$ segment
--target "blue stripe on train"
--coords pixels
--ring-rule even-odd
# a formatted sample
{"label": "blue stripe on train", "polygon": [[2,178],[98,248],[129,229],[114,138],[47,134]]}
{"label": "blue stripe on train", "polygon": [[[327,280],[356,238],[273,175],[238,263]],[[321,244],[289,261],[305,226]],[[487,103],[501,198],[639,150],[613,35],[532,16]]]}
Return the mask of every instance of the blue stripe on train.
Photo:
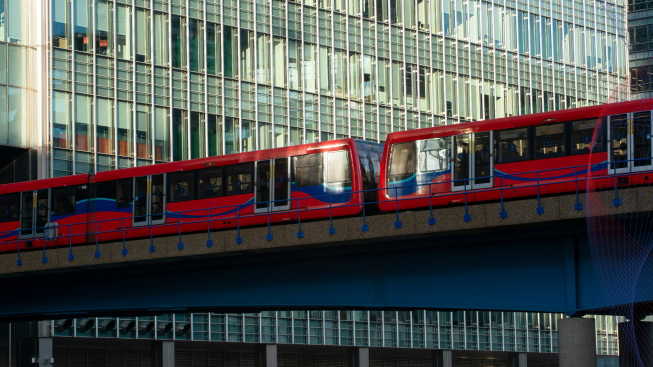
{"label": "blue stripe on train", "polygon": [[352,187],[348,186],[342,188],[329,186],[325,184],[316,185],[299,187],[293,182],[292,187],[292,192],[301,192],[310,196],[326,204],[330,203],[335,204],[342,204],[351,201],[352,195]]}
{"label": "blue stripe on train", "polygon": [[[421,175],[418,183],[417,175],[413,175],[408,178],[403,180],[390,182],[387,191],[389,197],[394,198],[396,195],[400,197],[412,195],[416,193],[418,189],[418,185],[426,184],[438,177],[445,174],[451,173],[450,169],[437,172],[431,172]],[[583,169],[576,172],[557,176],[540,178],[521,177],[517,175],[506,173],[496,169],[494,171],[494,177],[503,178],[509,180],[524,182],[540,182],[574,177],[577,175],[586,175],[589,169]],[[590,172],[595,172],[607,169],[608,167],[608,162],[602,162],[591,166]]]}
{"label": "blue stripe on train", "polygon": [[[211,214],[210,218],[222,216],[235,213],[253,204],[255,199],[253,197],[244,203],[231,209],[226,210],[219,213]],[[167,211],[166,214],[167,217],[173,219],[195,219],[208,218],[207,215],[194,215],[182,213],[171,212]],[[209,210],[207,209],[200,209],[203,210]]]}
{"label": "blue stripe on train", "polygon": [[452,173],[450,169],[446,169],[446,170],[429,172],[419,175],[419,182],[418,179],[418,175],[414,174],[407,178],[402,180],[389,182],[389,187],[386,191],[388,196],[393,198],[396,196],[402,197],[414,194],[422,186],[416,186],[418,185],[427,184],[441,176]]}

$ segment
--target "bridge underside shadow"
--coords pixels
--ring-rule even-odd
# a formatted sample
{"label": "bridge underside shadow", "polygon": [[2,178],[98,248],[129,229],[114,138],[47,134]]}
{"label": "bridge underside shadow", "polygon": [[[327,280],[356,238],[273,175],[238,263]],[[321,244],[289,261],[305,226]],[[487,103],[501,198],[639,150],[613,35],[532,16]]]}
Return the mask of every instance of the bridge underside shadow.
{"label": "bridge underside shadow", "polygon": [[[375,308],[516,310],[581,314],[594,312],[615,313],[613,306],[653,299],[653,287],[642,280],[632,292],[604,293],[612,290],[602,274],[618,270],[632,261],[628,258],[607,263],[610,269],[596,267],[597,254],[587,236],[585,219],[537,225],[503,227],[499,229],[471,230],[443,235],[406,236],[384,240],[350,242],[335,246],[310,246],[279,251],[214,255],[63,269],[50,272],[4,276],[0,284],[3,300],[0,304],[0,318],[49,318],[62,315],[107,314],[115,315],[189,311],[239,311],[285,309],[348,309]],[[653,258],[646,253],[641,269],[653,270]],[[651,279],[650,274],[642,274],[642,279]]]}

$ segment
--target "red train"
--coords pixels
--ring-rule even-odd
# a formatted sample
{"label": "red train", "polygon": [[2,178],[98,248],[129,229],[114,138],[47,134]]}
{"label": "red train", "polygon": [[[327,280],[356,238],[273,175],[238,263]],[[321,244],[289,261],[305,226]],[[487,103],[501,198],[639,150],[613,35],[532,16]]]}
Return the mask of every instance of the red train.
{"label": "red train", "polygon": [[454,204],[509,198],[572,192],[589,184],[598,189],[619,185],[647,183],[652,166],[653,99],[642,100],[394,133],[389,134],[384,146],[370,142],[348,139],[104,172],[93,175],[80,175],[0,186],[0,251],[119,240],[232,227],[258,225],[287,220],[324,218],[359,214],[364,204],[377,206],[382,211]]}
{"label": "red train", "polygon": [[346,139],[311,144],[104,172],[93,175],[79,175],[12,184],[0,186],[0,251],[64,245],[144,237],[196,231],[229,227],[253,225],[297,219],[297,209],[302,208],[301,219],[358,214],[364,201],[373,202],[377,199],[373,190],[364,194],[363,189],[375,189],[378,181],[382,144]]}
{"label": "red train", "polygon": [[575,192],[577,183],[583,191],[587,182],[594,189],[613,187],[615,180],[611,175],[620,174],[618,185],[647,183],[650,174],[631,174],[635,172],[651,171],[653,153],[651,144],[653,99],[640,100],[461,124],[401,132],[390,133],[385,143],[378,200],[381,210],[391,210],[454,204],[467,202],[498,200],[502,194],[504,198],[536,196],[538,185],[540,195]]}

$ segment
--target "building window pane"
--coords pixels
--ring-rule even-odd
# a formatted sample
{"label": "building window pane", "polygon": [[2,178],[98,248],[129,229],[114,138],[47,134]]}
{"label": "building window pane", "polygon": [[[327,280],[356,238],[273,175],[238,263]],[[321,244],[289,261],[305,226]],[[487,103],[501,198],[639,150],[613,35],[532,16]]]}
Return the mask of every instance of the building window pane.
{"label": "building window pane", "polygon": [[361,98],[360,92],[361,84],[361,68],[360,59],[361,55],[357,53],[350,52],[349,59],[349,86],[350,98],[357,99]]}
{"label": "building window pane", "polygon": [[242,146],[242,152],[247,152],[256,150],[256,125],[255,121],[247,120],[243,120],[242,127],[242,142],[241,140]]}
{"label": "building window pane", "polygon": [[205,156],[204,151],[204,139],[205,135],[204,130],[204,114],[197,112],[190,112],[191,119],[190,123],[191,145],[191,159],[200,158]]}
{"label": "building window pane", "polygon": [[189,25],[189,29],[190,63],[190,67],[191,71],[199,72],[203,71],[204,65],[204,44],[202,26],[202,22],[198,20],[191,19]]}
{"label": "building window pane", "polygon": [[74,15],[75,21],[75,48],[77,51],[92,52],[90,40],[91,17],[89,15],[91,7],[88,0],[75,0],[75,11]]}
{"label": "building window pane", "polygon": [[135,27],[136,35],[136,50],[135,48],[136,61],[150,63],[150,30],[149,11],[143,9],[137,8],[136,13]]}
{"label": "building window pane", "polygon": [[[70,29],[69,25],[70,21],[70,4],[68,0],[52,0],[52,34],[53,46],[66,49],[70,48]],[[7,18],[3,12],[4,10],[4,1],[0,0],[0,13],[6,21]],[[0,40],[4,42],[4,21],[0,27]]]}
{"label": "building window pane", "polygon": [[28,89],[8,87],[8,142],[10,145],[23,146],[27,146],[28,130],[28,124],[27,119],[29,118],[28,109],[29,106],[27,98]]}
{"label": "building window pane", "polygon": [[343,50],[336,50],[333,58],[335,79],[335,93],[336,97],[347,98],[348,86],[348,80],[347,53]]}
{"label": "building window pane", "polygon": [[117,41],[116,39],[117,47],[117,57],[130,60],[131,58],[131,24],[130,7],[118,4],[116,11]]}
{"label": "building window pane", "polygon": [[7,34],[9,42],[16,43],[25,43],[22,38],[27,38],[30,22],[28,19],[30,15],[28,10],[31,3],[23,0],[8,0],[7,6],[8,12],[5,16],[4,21],[6,22],[10,18]]}
{"label": "building window pane", "polygon": [[92,128],[91,130],[92,122],[92,97],[84,95],[75,95],[75,149],[81,151],[93,151],[92,142]]}
{"label": "building window pane", "polygon": [[101,55],[113,56],[113,4],[105,1],[98,1],[96,4],[96,52]]}
{"label": "building window pane", "polygon": [[186,36],[185,32],[186,28],[186,19],[182,17],[178,16],[172,16],[172,22],[171,26],[172,30],[171,36],[172,60],[172,67],[177,68],[186,68]]}
{"label": "building window pane", "polygon": [[169,161],[170,157],[169,144],[169,114],[167,108],[159,107],[155,107],[155,161]]}
{"label": "building window pane", "polygon": [[207,74],[219,75],[221,72],[221,68],[220,41],[221,43],[220,29],[219,25],[211,23],[207,23]]}
{"label": "building window pane", "polygon": [[128,102],[118,101],[117,109],[118,139],[118,155],[125,156],[132,156],[132,104]]}
{"label": "building window pane", "polygon": [[231,78],[238,78],[238,52],[237,50],[238,46],[237,31],[234,27],[224,26],[223,49],[224,47],[224,76]]}
{"label": "building window pane", "polygon": [[274,86],[284,88],[286,87],[286,61],[285,48],[286,38],[274,37],[273,40],[274,64]]}
{"label": "building window pane", "polygon": [[107,99],[97,98],[97,112],[96,149],[98,154],[114,154],[114,141],[113,137],[114,133],[113,110],[113,101]]}
{"label": "building window pane", "polygon": [[173,109],[172,118],[173,146],[173,160],[176,161],[186,160],[188,156],[187,145],[188,147],[187,122],[187,111],[177,109]]}
{"label": "building window pane", "polygon": [[270,74],[269,70],[270,56],[269,35],[265,34],[257,33],[257,41],[256,82],[270,85]]}
{"label": "building window pane", "polygon": [[226,117],[225,124],[225,154],[239,153],[239,142],[240,130],[239,126],[238,119]]}
{"label": "building window pane", "polygon": [[9,45],[8,48],[8,84],[16,86],[27,86],[27,58],[26,56],[27,48],[18,46]]}
{"label": "building window pane", "polygon": [[240,52],[241,72],[241,77],[243,80],[253,82],[254,80],[254,34],[252,31],[241,29],[240,34]]}
{"label": "building window pane", "polygon": [[330,49],[326,47],[320,46],[319,63],[319,75],[320,89],[320,93],[328,95],[332,94],[331,93],[331,66]]}
{"label": "building window pane", "polygon": [[154,13],[154,64],[161,66],[168,66],[168,14],[162,13]]}
{"label": "building window pane", "polygon": [[151,113],[150,106],[137,104],[136,117],[136,140],[137,158],[146,159],[151,159],[151,137],[150,133],[151,121]]}
{"label": "building window pane", "polygon": [[222,147],[223,143],[222,134],[222,117],[215,115],[208,115],[208,150],[209,156],[215,156],[222,155]]}
{"label": "building window pane", "polygon": [[58,148],[70,148],[71,132],[70,94],[53,90],[52,101],[52,119],[53,123],[52,128],[52,139],[53,147]]}
{"label": "building window pane", "polygon": [[301,82],[300,78],[301,72],[301,49],[300,42],[295,40],[289,39],[288,60],[288,70],[289,88],[296,89],[301,89]]}
{"label": "building window pane", "polygon": [[308,44],[304,44],[304,57],[301,68],[302,78],[304,86],[304,89],[306,92],[315,93],[317,92],[316,79],[316,73],[317,69],[316,64],[316,45],[306,43]]}

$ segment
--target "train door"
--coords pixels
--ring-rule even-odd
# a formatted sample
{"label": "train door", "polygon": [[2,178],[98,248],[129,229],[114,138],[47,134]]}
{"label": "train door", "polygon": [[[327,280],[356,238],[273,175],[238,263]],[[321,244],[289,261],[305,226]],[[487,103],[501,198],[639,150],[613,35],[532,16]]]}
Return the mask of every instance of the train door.
{"label": "train door", "polygon": [[27,191],[21,193],[21,205],[20,226],[21,230],[20,235],[21,238],[31,238],[43,236],[44,228],[49,221],[50,206],[49,193],[49,189],[43,189],[41,190]]}
{"label": "train door", "polygon": [[291,190],[289,158],[280,158],[255,162],[255,180],[256,184],[255,197],[256,203],[255,212],[264,212],[286,210],[290,209],[290,194]]}
{"label": "train door", "polygon": [[165,193],[166,187],[164,174],[158,174],[156,175],[141,176],[133,178],[133,226],[160,224],[165,222]]}
{"label": "train door", "polygon": [[453,145],[452,154],[453,180],[452,187],[453,191],[468,189],[475,189],[488,188],[492,186],[492,178],[493,160],[491,152],[492,132],[483,132],[474,134],[465,134],[453,137]]}
{"label": "train door", "polygon": [[652,169],[652,163],[651,158],[653,154],[653,147],[651,143],[652,126],[651,115],[651,111],[642,111],[633,113],[609,116],[608,125],[608,147],[610,167],[609,173],[613,174],[634,172]]}

